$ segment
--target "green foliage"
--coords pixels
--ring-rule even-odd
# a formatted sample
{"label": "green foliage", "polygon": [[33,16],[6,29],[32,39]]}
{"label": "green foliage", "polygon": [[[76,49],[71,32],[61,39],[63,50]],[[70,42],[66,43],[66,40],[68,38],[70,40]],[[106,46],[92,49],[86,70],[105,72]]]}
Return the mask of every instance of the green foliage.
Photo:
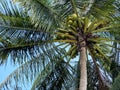
{"label": "green foliage", "polygon": [[[71,84],[76,76],[78,80],[79,76],[76,74],[80,73],[72,66],[70,61],[80,54],[80,48],[83,47],[81,43],[85,40],[87,50],[92,57],[93,63],[88,62],[88,77],[89,81],[88,84],[88,88],[89,88],[95,85],[95,87],[100,86],[100,82],[106,81],[106,78],[100,80],[100,76],[106,75],[99,70],[101,69],[107,73],[114,68],[109,66],[114,66],[109,57],[110,49],[105,47],[117,48],[109,44],[111,42],[119,42],[119,38],[116,37],[119,35],[115,36],[119,31],[119,17],[115,16],[116,12],[120,11],[116,9],[119,7],[118,3],[114,5],[115,1],[119,2],[115,0],[56,0],[50,0],[52,1],[46,0],[12,0],[15,2],[4,0],[0,0],[0,9],[1,7],[0,16],[0,65],[7,63],[9,56],[11,61],[14,65],[19,64],[18,68],[8,76],[6,80],[1,84],[0,83],[0,88],[9,90],[18,87],[18,82],[23,88],[27,82],[33,83],[32,90],[38,89],[43,90],[53,90],[70,89],[69,84]],[[78,81],[77,79],[76,85],[78,85]],[[13,86],[12,83],[17,84]],[[98,85],[95,84],[99,81]],[[89,83],[92,82],[92,84]]]}
{"label": "green foliage", "polygon": [[112,86],[111,90],[120,90],[120,84],[119,86],[120,82],[120,75],[118,75],[116,79],[115,80],[115,81]]}
{"label": "green foliage", "polygon": [[[66,62],[62,61],[57,63],[60,63],[58,64],[57,64],[53,67],[52,72],[49,68],[51,67],[47,65],[47,67],[39,74],[41,75],[38,75],[33,85],[31,90],[35,90],[35,88],[38,88],[40,90],[44,89],[44,90],[48,89],[49,90],[57,90],[55,89],[62,90],[59,88],[64,87],[66,87],[68,82],[73,80],[72,76],[73,72],[73,71],[71,67],[69,65],[68,66]],[[65,83],[64,85],[63,87],[63,83]],[[72,72],[68,71],[71,70]]]}

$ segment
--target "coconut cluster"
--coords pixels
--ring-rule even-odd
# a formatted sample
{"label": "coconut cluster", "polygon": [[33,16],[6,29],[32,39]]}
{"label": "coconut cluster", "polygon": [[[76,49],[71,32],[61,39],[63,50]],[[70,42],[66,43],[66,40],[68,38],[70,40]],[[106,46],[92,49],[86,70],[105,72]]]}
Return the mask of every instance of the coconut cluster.
{"label": "coconut cluster", "polygon": [[75,40],[77,35],[77,31],[76,30],[78,26],[77,19],[78,19],[76,14],[71,14],[73,15],[69,15],[65,20],[64,25],[63,23],[63,28],[59,28],[59,29],[56,33],[57,37],[55,38],[58,40]]}
{"label": "coconut cluster", "polygon": [[56,37],[57,35],[56,40],[62,40],[64,43],[64,41],[70,44],[71,46],[71,47],[68,52],[68,55],[72,57],[70,58],[74,58],[77,54],[78,52],[76,42],[67,42],[69,41],[73,41],[71,40],[77,41],[78,37],[78,31],[77,33],[78,23],[78,18],[76,14],[71,14],[73,15],[69,15],[65,20],[64,24],[62,25],[64,25],[63,28],[59,28],[59,29],[56,33]]}
{"label": "coconut cluster", "polygon": [[[60,29],[59,27],[57,32],[55,32],[56,36],[55,40],[57,40],[63,42],[68,43],[72,46],[71,47],[68,52],[68,55],[72,56],[74,58],[82,46],[88,45],[86,46],[91,48],[95,46],[94,45],[96,44],[96,41],[93,41],[101,36],[97,35],[98,34],[93,32],[95,32],[101,28],[102,28],[107,25],[108,25],[108,21],[104,21],[104,20],[100,22],[94,23],[96,22],[92,18],[92,20],[87,17],[79,17],[75,14],[72,14],[70,15],[65,19],[63,24],[62,24]],[[99,55],[97,55],[97,53],[99,54],[99,52],[93,52],[96,56],[97,57],[102,57]],[[85,41],[85,45],[80,44],[82,43],[80,42]]]}

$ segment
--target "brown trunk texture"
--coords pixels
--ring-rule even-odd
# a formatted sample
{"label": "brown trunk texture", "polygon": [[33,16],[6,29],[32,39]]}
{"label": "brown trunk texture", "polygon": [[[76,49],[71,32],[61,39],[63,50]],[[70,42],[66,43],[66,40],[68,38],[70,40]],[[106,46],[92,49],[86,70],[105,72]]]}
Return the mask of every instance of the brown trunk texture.
{"label": "brown trunk texture", "polygon": [[87,65],[86,67],[87,62],[86,49],[86,47],[81,47],[80,54],[80,77],[79,90],[87,90]]}

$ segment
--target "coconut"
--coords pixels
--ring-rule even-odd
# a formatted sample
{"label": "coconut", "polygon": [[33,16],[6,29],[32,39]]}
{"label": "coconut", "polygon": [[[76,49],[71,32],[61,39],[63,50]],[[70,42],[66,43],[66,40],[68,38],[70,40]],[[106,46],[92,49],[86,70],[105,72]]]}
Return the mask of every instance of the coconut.
{"label": "coconut", "polygon": [[74,22],[71,20],[69,20],[68,23],[70,25]]}
{"label": "coconut", "polygon": [[76,14],[72,14],[71,16],[74,20],[75,18],[76,20],[77,16]]}

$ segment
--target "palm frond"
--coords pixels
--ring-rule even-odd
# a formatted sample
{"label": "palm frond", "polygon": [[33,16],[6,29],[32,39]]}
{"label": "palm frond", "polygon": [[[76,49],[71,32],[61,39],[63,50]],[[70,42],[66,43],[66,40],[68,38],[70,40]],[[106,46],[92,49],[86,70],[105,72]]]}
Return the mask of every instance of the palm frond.
{"label": "palm frond", "polygon": [[[97,82],[98,84],[96,85],[98,89],[108,89],[110,86],[111,85],[110,75],[108,74],[108,72],[106,72],[106,69],[108,69],[108,68],[103,68],[104,67],[104,64],[103,63],[105,63],[105,62],[101,63],[101,62],[98,57],[97,58],[94,55],[92,51],[89,50],[89,52],[92,58],[93,61],[93,67],[95,71],[95,74],[96,76],[93,77],[98,79],[98,80]],[[101,58],[100,58],[101,59]],[[107,64],[107,63],[106,64]],[[109,65],[108,65],[109,66]],[[90,77],[91,77],[91,76]],[[108,76],[109,76],[109,77]],[[98,86],[97,85],[98,85]]]}
{"label": "palm frond", "polygon": [[25,1],[19,0],[13,0],[21,3],[21,5],[25,6],[25,10],[27,10],[29,15],[31,19],[31,21],[34,25],[36,28],[44,28],[41,30],[46,31],[50,31],[51,29],[49,28],[52,28],[53,31],[55,26],[56,27],[59,25],[58,20],[59,18],[59,22],[61,21],[58,16],[56,11],[51,7],[49,3],[46,3],[49,1],[45,1],[33,0],[35,1],[31,0],[23,0]]}
{"label": "palm frond", "polygon": [[[3,89],[10,89],[20,86],[21,84],[21,87],[25,87],[27,81],[27,83],[32,83],[39,73],[43,74],[43,71],[46,70],[47,70],[45,74],[46,75],[47,73],[47,76],[49,72],[48,72],[50,68],[50,71],[54,69],[52,68],[57,68],[53,66],[57,65],[56,63],[62,61],[61,59],[60,59],[62,55],[61,56],[59,52],[59,54],[57,53],[53,53],[53,51],[51,52],[50,50],[48,53],[44,53],[40,54],[35,57],[34,57],[31,59],[26,61],[24,60],[25,61],[21,64],[20,65],[15,71],[10,74],[4,82],[0,84],[0,88]],[[62,65],[59,63],[58,63],[58,65]],[[15,85],[12,84],[15,83]],[[18,84],[19,81],[19,85]],[[43,76],[44,78],[44,75]]]}
{"label": "palm frond", "polygon": [[120,73],[117,77],[116,79],[115,77],[115,81],[112,86],[111,90],[113,90],[120,89],[120,87],[118,83],[120,82]]}
{"label": "palm frond", "polygon": [[[8,1],[4,0],[6,1],[0,1],[1,3],[0,7],[2,8],[2,11],[0,15],[1,16],[0,19],[1,22],[0,27],[0,33],[1,41],[0,48],[1,52],[0,57],[1,55],[1,59],[0,63],[2,64],[5,63],[7,58],[10,56],[14,63],[16,63],[16,59],[21,58],[22,60],[17,60],[18,61],[20,61],[21,64],[25,59],[33,57],[42,52],[43,54],[43,51],[47,51],[45,49],[45,47],[50,47],[50,46],[45,44],[45,45],[41,47],[40,45],[42,41],[49,40],[47,39],[51,40],[52,38],[48,32],[43,32],[43,28],[40,28],[39,30],[35,28],[33,24],[31,23],[30,18],[25,11],[24,8],[20,8],[15,5],[10,1]],[[25,40],[22,39],[24,38]],[[53,46],[52,43],[51,45]],[[42,47],[42,51],[41,49]],[[14,58],[15,56],[16,58]]]}
{"label": "palm frond", "polygon": [[120,59],[119,55],[120,49],[119,43],[114,42],[113,45],[113,47],[111,53],[112,55],[110,57],[112,61],[110,69],[112,75],[113,83],[114,83],[116,77],[118,76],[120,68],[120,64],[119,63]]}
{"label": "palm frond", "polygon": [[1,21],[0,26],[0,34],[5,36],[7,36],[5,35],[10,36],[14,34],[15,35],[16,33],[16,36],[20,36],[22,32],[23,33],[26,33],[27,29],[29,33],[31,30],[31,32],[36,31],[36,30],[31,23],[29,17],[26,12],[25,12],[23,8],[19,8],[10,1],[3,0],[5,1],[1,1],[1,3],[0,7],[2,8],[2,12],[0,14],[0,23]]}
{"label": "palm frond", "polygon": [[5,35],[11,36],[11,34],[15,34],[13,35],[18,34],[15,36],[21,36],[21,32],[22,34],[26,33],[24,34],[30,33],[30,35],[35,35],[32,33],[44,32],[43,29],[44,28],[38,28],[40,29],[35,28],[30,19],[29,14],[27,14],[27,13],[23,7],[17,6],[17,4],[14,4],[10,1],[8,1],[4,0],[6,1],[1,1],[1,5],[0,7],[2,8],[2,12],[0,14],[0,23],[1,21],[0,26],[0,34]]}
{"label": "palm frond", "polygon": [[[34,81],[37,81],[33,84],[33,88],[30,90],[40,89],[47,90],[45,89],[50,90],[57,90],[55,89],[62,90],[60,89],[64,87],[67,85],[68,81],[72,80],[72,72],[73,74],[72,68],[67,64],[66,66],[66,62],[62,61],[61,61],[57,63],[56,64],[52,70],[52,71],[49,72],[49,69],[46,69],[42,72],[44,73],[45,70],[48,70],[48,74],[46,75],[44,74],[40,75],[42,74],[38,75],[38,78]],[[64,78],[63,76],[64,74]]]}
{"label": "palm frond", "polygon": [[[11,60],[11,62],[16,63],[21,63],[25,62],[25,61],[44,53],[44,55],[51,57],[53,56],[54,58],[54,54],[55,54],[59,53],[61,56],[60,52],[62,52],[62,50],[56,46],[55,45],[54,43],[47,43],[50,41],[46,41],[47,39],[40,34],[41,35],[37,34],[34,36],[30,36],[28,39],[27,37],[25,41],[23,38],[25,37],[21,38],[13,39],[6,38],[1,40],[0,49],[1,53],[0,55],[1,57],[0,60],[1,58],[0,63],[2,64],[7,63],[8,56],[10,56]],[[63,48],[63,52],[63,54],[65,50]]]}
{"label": "palm frond", "polygon": [[108,18],[112,18],[112,16],[110,16],[116,13],[115,10],[116,10],[113,4],[114,4],[115,0],[108,0],[110,1],[104,0],[102,0],[98,1],[100,0],[95,0],[94,3],[93,3],[91,8],[89,12],[88,13],[88,14],[92,14],[94,16],[98,18],[107,17]]}

